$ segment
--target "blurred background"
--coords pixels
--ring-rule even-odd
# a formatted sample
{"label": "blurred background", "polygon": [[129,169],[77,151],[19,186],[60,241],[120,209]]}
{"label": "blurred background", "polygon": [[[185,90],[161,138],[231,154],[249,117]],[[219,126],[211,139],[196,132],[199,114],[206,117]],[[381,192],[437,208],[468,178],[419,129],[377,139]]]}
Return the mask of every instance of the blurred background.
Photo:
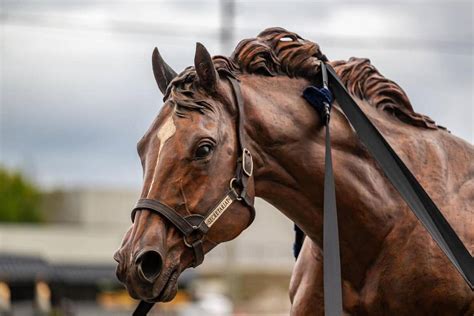
{"label": "blurred background", "polygon": [[[141,167],[135,150],[136,144],[160,109],[162,101],[151,70],[151,52],[156,45],[168,63],[178,72],[193,63],[195,41],[203,42],[211,53],[229,55],[239,40],[254,36],[269,26],[281,26],[319,43],[324,53],[331,59],[347,59],[352,56],[368,57],[378,69],[405,89],[416,111],[428,115],[456,135],[472,143],[474,139],[473,119],[473,1],[321,1],[179,0],[175,1],[127,0],[2,0],[0,12],[0,315],[128,315],[136,304],[115,279],[113,255],[130,223],[130,213],[141,188]],[[261,199],[257,203],[257,220],[239,238],[212,251],[202,266],[181,276],[178,296],[173,302],[161,305],[153,312],[157,315],[289,315],[288,284],[294,261],[292,255],[293,230],[291,222]]]}

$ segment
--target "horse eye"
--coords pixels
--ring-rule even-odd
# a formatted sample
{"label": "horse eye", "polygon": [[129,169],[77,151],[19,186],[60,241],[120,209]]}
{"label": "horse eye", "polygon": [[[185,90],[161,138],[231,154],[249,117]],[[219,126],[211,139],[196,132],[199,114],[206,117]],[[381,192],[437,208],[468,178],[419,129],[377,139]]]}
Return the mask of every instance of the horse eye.
{"label": "horse eye", "polygon": [[206,158],[212,151],[213,147],[209,144],[205,144],[198,147],[195,154],[195,158],[200,159]]}

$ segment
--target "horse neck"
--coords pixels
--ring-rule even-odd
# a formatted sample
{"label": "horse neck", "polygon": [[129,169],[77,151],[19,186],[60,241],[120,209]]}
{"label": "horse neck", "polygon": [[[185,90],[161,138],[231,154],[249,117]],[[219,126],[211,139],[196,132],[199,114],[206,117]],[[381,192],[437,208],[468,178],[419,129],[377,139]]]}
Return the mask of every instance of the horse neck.
{"label": "horse neck", "polygon": [[[255,185],[256,195],[268,201],[301,227],[308,236],[318,245],[322,246],[322,222],[325,134],[318,115],[301,96],[302,92],[309,84],[306,80],[283,77],[241,76],[242,90],[245,102],[246,122],[246,129],[255,159]],[[354,270],[363,269],[376,255],[384,238],[391,228],[391,218],[397,215],[397,196],[366,151],[361,147],[359,142],[343,114],[334,107],[331,119],[331,139],[340,233],[342,260],[350,262]]]}

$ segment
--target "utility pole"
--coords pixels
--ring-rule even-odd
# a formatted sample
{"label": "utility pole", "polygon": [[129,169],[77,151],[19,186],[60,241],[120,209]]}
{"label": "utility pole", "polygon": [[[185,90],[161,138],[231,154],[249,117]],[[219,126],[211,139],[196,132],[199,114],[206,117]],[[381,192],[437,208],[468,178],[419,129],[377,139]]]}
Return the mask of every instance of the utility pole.
{"label": "utility pole", "polygon": [[234,32],[235,28],[234,24],[235,16],[235,0],[220,0],[220,41],[221,49],[224,55],[229,55],[231,52],[234,38]]}
{"label": "utility pole", "polygon": [[[234,24],[235,16],[235,0],[220,0],[220,28],[219,37],[222,54],[227,56],[231,54],[233,48],[234,32],[235,28]],[[225,273],[225,280],[228,294],[234,305],[238,303],[240,299],[241,285],[241,280],[238,273],[236,263],[237,256],[236,255],[236,240],[225,243],[226,250],[225,267],[223,270]]]}

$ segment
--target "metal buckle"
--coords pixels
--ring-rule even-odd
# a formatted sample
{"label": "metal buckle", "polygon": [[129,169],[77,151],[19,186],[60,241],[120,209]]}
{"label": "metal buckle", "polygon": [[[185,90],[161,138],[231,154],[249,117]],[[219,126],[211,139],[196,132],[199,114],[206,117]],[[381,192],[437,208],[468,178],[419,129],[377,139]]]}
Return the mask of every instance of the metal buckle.
{"label": "metal buckle", "polygon": [[[250,151],[246,148],[243,149],[242,158],[242,168],[244,172],[247,176],[251,177],[253,173],[253,159]],[[246,164],[250,163],[249,164],[249,165]]]}
{"label": "metal buckle", "polygon": [[192,248],[193,247],[192,244],[191,244],[187,241],[186,236],[183,236],[184,243],[188,248]]}
{"label": "metal buckle", "polygon": [[240,196],[240,195],[234,187],[233,185],[236,180],[237,182],[237,178],[232,178],[230,181],[229,186],[230,188],[234,193],[237,197],[236,199],[240,201],[241,200],[243,199]]}
{"label": "metal buckle", "polygon": [[[193,248],[193,244],[195,244],[195,243],[200,241],[202,242],[204,237],[204,233],[200,238],[193,241],[192,243],[188,242],[187,237],[188,236],[183,236],[183,240],[185,245],[189,248]],[[196,230],[197,232],[197,226],[193,226],[195,232]]]}

